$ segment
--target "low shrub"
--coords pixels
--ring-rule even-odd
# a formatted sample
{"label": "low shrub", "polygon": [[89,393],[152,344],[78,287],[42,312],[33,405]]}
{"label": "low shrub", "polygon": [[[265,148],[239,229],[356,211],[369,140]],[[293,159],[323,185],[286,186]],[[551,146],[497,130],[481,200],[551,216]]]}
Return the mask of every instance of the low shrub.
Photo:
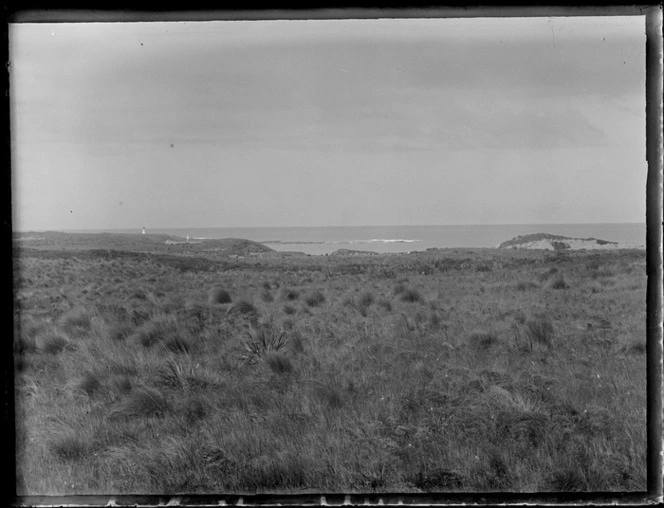
{"label": "low shrub", "polygon": [[285,306],[284,304],[283,310],[285,314],[290,315],[294,314],[296,311],[296,310],[293,306],[286,304]]}

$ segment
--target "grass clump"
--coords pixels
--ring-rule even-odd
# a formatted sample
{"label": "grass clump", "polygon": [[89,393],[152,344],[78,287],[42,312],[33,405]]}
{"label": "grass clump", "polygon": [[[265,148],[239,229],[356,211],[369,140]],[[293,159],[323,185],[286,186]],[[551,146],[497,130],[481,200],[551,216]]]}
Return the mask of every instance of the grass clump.
{"label": "grass clump", "polygon": [[527,321],[526,324],[528,335],[532,343],[535,343],[547,346],[549,348],[553,347],[554,328],[551,319],[545,316],[538,316]]}
{"label": "grass clump", "polygon": [[341,408],[345,403],[343,390],[340,387],[335,385],[326,384],[324,385],[315,386],[314,392],[318,399],[325,404],[328,408],[335,409]]}
{"label": "grass clump", "polygon": [[188,353],[191,348],[189,341],[177,333],[169,333],[167,337],[164,338],[163,343],[164,347],[172,352],[181,353]]}
{"label": "grass clump", "polygon": [[52,330],[38,335],[35,339],[35,344],[37,351],[38,351],[50,354],[57,354],[65,350],[72,350],[76,347],[71,342],[68,337],[59,331]]}
{"label": "grass clump", "polygon": [[89,371],[83,374],[77,385],[78,389],[90,397],[91,397],[101,389],[102,385],[97,374]]}
{"label": "grass clump", "polygon": [[393,287],[393,294],[395,295],[399,295],[403,293],[407,288],[404,283],[400,282]]}
{"label": "grass clump", "polygon": [[497,333],[493,331],[476,331],[471,334],[469,338],[469,343],[474,349],[479,350],[486,350],[500,343],[499,338]]}
{"label": "grass clump", "polygon": [[227,313],[253,314],[255,314],[257,311],[256,307],[250,302],[244,299],[241,299],[236,302],[228,309]]}
{"label": "grass clump", "polygon": [[248,354],[242,357],[249,364],[259,363],[265,360],[265,357],[272,352],[278,352],[286,346],[288,342],[288,338],[285,332],[268,325],[247,332],[249,336],[247,340],[243,342],[244,348]]}
{"label": "grass clump", "polygon": [[411,289],[404,289],[400,294],[400,299],[404,302],[416,303],[424,301],[421,295],[417,290]]}
{"label": "grass clump", "polygon": [[15,334],[14,351],[19,354],[33,352],[37,349],[36,338],[39,334],[44,332],[47,328],[47,324],[44,322],[38,322],[31,319],[21,319]]}
{"label": "grass clump", "polygon": [[109,418],[112,419],[146,417],[157,416],[164,416],[170,407],[165,397],[159,392],[153,389],[146,389],[144,388],[131,393],[112,407],[109,413]]}
{"label": "grass clump", "polygon": [[300,294],[298,290],[288,288],[284,288],[281,292],[281,296],[283,300],[290,301],[295,301],[299,299]]}
{"label": "grass clump", "polygon": [[266,354],[265,358],[265,362],[272,372],[279,374],[285,374],[289,373],[293,371],[293,367],[292,363],[289,358],[282,354],[276,351],[271,351]]}
{"label": "grass clump", "polygon": [[144,348],[149,348],[160,342],[171,342],[180,332],[177,321],[173,318],[162,317],[158,317],[145,323],[138,328],[130,338],[130,340],[140,343]]}
{"label": "grass clump", "polygon": [[231,303],[232,299],[230,295],[227,291],[220,287],[215,287],[209,290],[208,297],[208,302],[211,304],[220,304]]}
{"label": "grass clump", "polygon": [[374,302],[374,297],[372,293],[368,291],[364,291],[359,297],[357,301],[358,305],[362,307],[367,307],[371,306]]}
{"label": "grass clump", "polygon": [[390,312],[392,311],[392,305],[390,301],[384,298],[381,298],[376,302],[378,306],[379,306],[385,310],[385,311]]}
{"label": "grass clump", "polygon": [[315,290],[305,295],[304,299],[305,303],[311,307],[314,307],[319,305],[325,301],[325,297],[322,292],[318,290]]}
{"label": "grass clump", "polygon": [[538,286],[536,283],[529,281],[521,281],[516,284],[516,289],[519,291],[525,291],[538,288]]}
{"label": "grass clump", "polygon": [[84,307],[76,307],[61,317],[60,322],[60,326],[64,332],[70,335],[82,335],[87,333],[90,331],[92,324],[92,319],[90,313]]}
{"label": "grass clump", "polygon": [[620,349],[623,353],[634,354],[638,354],[638,355],[646,353],[646,341],[642,339],[634,339],[631,343],[624,346]]}
{"label": "grass clump", "polygon": [[69,430],[59,435],[50,443],[49,448],[52,453],[61,460],[72,461],[81,460],[90,454],[92,449],[92,444],[87,436],[81,434],[70,428]]}
{"label": "grass clump", "polygon": [[547,288],[558,290],[570,288],[564,277],[562,273],[558,273],[554,278],[550,279],[547,283]]}
{"label": "grass clump", "polygon": [[128,323],[112,323],[106,325],[105,332],[107,337],[114,341],[123,341],[130,337],[134,329],[135,328]]}

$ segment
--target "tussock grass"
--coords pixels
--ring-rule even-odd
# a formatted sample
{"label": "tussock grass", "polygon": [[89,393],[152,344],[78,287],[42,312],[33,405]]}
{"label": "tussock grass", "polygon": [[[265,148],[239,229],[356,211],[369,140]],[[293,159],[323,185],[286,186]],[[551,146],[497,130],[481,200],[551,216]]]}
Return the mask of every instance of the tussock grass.
{"label": "tussock grass", "polygon": [[165,348],[172,352],[181,353],[187,353],[191,350],[191,345],[189,341],[178,334],[173,333],[168,335],[163,341]]}
{"label": "tussock grass", "polygon": [[105,332],[106,336],[112,340],[119,341],[123,341],[130,337],[133,331],[134,331],[134,327],[128,323],[116,322],[114,323],[107,323],[105,328]]}
{"label": "tussock grass", "polygon": [[345,395],[342,388],[333,384],[322,384],[324,385],[319,385],[314,388],[314,393],[318,399],[328,408],[333,409],[340,409],[345,403]]}
{"label": "tussock grass", "polygon": [[108,419],[136,418],[140,417],[163,416],[169,411],[170,406],[163,394],[156,390],[143,388],[135,390],[126,396],[111,408],[108,415]]}
{"label": "tussock grass", "polygon": [[641,355],[646,353],[646,341],[642,339],[635,339],[626,345],[622,346],[621,351],[624,353],[632,354]]}
{"label": "tussock grass", "polygon": [[313,290],[304,296],[304,300],[307,305],[311,307],[315,307],[325,302],[325,297],[321,291],[317,290]]}
{"label": "tussock grass", "polygon": [[477,350],[487,350],[501,343],[498,334],[494,331],[474,331],[469,337],[468,341],[471,347]]}
{"label": "tussock grass", "polygon": [[[188,259],[184,251],[163,264],[154,257],[82,252],[65,260],[55,251],[18,256],[21,284],[17,291],[16,384],[18,418],[25,424],[16,430],[21,494],[178,493],[242,492],[293,493],[306,489],[325,492],[518,491],[582,490],[599,491],[637,491],[646,488],[646,458],[644,343],[645,292],[629,289],[636,283],[645,284],[645,256],[635,252],[568,253],[559,257],[537,252],[490,250],[429,252],[400,256],[338,257],[299,256],[227,259],[201,252],[200,261]],[[220,312],[224,307],[208,303],[206,291],[222,279],[228,289],[256,297],[255,313]],[[52,355],[37,346],[46,334],[60,334],[67,344]],[[410,289],[438,297],[424,305],[413,305],[400,297]],[[305,297],[316,290],[325,295],[325,304],[311,310]],[[569,286],[564,292],[548,290],[547,282],[562,274]],[[591,261],[615,275],[594,279],[585,265]],[[288,288],[297,288],[297,299],[283,297]],[[288,305],[298,319],[283,315]],[[610,329],[596,324],[610,318]],[[69,317],[82,310],[83,320]],[[273,301],[261,295],[272,290]]]}
{"label": "tussock grass", "polygon": [[390,301],[384,298],[381,298],[377,300],[377,305],[385,310],[385,311],[390,312],[392,311],[392,305]]}
{"label": "tussock grass", "polygon": [[289,340],[286,334],[283,330],[278,330],[270,325],[265,325],[249,331],[247,340],[243,342],[244,348],[248,354],[243,357],[248,363],[258,363],[264,361],[267,356],[273,352],[278,352],[286,346]]}
{"label": "tussock grass", "polygon": [[364,291],[359,297],[357,302],[359,306],[363,307],[367,307],[371,306],[374,302],[374,296],[371,292],[367,291]]}
{"label": "tussock grass", "polygon": [[269,351],[265,356],[265,362],[271,371],[277,374],[285,374],[289,373],[293,371],[293,367],[292,363],[289,358],[281,353],[274,351]]}
{"label": "tussock grass", "polygon": [[528,320],[526,324],[527,325],[528,335],[532,342],[533,343],[544,345],[549,348],[553,348],[554,330],[552,321],[546,316],[540,315]]}
{"label": "tussock grass", "polygon": [[61,332],[54,330],[48,330],[38,334],[35,338],[35,347],[37,351],[49,354],[57,354],[66,350],[72,350],[76,347],[68,337]]}
{"label": "tussock grass", "polygon": [[76,387],[87,395],[91,397],[100,391],[102,385],[98,374],[89,371],[84,373]]}
{"label": "tussock grass", "polygon": [[393,294],[395,295],[399,295],[406,291],[407,289],[406,285],[402,282],[398,282],[394,287],[393,290]]}
{"label": "tussock grass", "polygon": [[152,320],[147,322],[137,329],[130,337],[131,341],[140,343],[143,347],[148,348],[153,347],[156,343],[169,344],[177,344],[181,332],[180,327],[176,319],[168,316],[158,316]]}
{"label": "tussock grass", "polygon": [[118,393],[125,394],[131,391],[133,386],[131,379],[125,375],[117,375],[111,378],[110,384],[111,388]]}
{"label": "tussock grass", "polygon": [[209,290],[208,295],[208,302],[211,304],[222,304],[231,303],[232,299],[230,293],[224,289],[220,287],[214,287]]}
{"label": "tussock grass", "polygon": [[283,288],[281,291],[281,297],[283,300],[290,301],[295,301],[299,299],[300,293],[300,292],[294,289],[288,288]]}
{"label": "tussock grass", "polygon": [[61,430],[58,434],[54,436],[49,444],[49,448],[51,452],[62,461],[74,461],[83,459],[92,453],[94,444],[88,435],[80,433],[80,432],[70,428],[69,429]]}
{"label": "tussock grass", "polygon": [[546,287],[548,288],[557,290],[564,289],[568,289],[569,285],[566,280],[562,274],[557,274],[557,275],[548,281],[547,280]]}
{"label": "tussock grass", "polygon": [[525,291],[533,289],[537,289],[539,287],[536,283],[529,281],[520,281],[515,286],[517,290],[521,291]]}
{"label": "tussock grass", "polygon": [[21,319],[17,324],[17,329],[15,330],[14,343],[14,350],[16,354],[30,353],[37,350],[36,338],[39,334],[43,334],[49,326],[45,321],[37,321],[28,317],[27,319]]}
{"label": "tussock grass", "polygon": [[249,301],[245,299],[240,299],[231,305],[226,313],[254,314],[258,313],[256,307]]}
{"label": "tussock grass", "polygon": [[418,303],[423,301],[423,297],[421,295],[417,290],[413,289],[405,289],[399,293],[400,298],[403,302],[407,302]]}
{"label": "tussock grass", "polygon": [[67,334],[77,336],[84,335],[90,332],[92,324],[92,317],[87,309],[81,307],[77,307],[63,315],[60,319],[60,328]]}

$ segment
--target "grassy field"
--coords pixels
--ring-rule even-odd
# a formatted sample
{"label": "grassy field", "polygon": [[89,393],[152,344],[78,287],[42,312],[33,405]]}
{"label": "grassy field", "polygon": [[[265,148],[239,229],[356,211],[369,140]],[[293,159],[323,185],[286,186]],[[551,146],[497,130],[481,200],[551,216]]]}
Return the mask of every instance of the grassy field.
{"label": "grassy field", "polygon": [[480,249],[360,257],[251,255],[239,259],[197,247],[197,251],[157,249],[154,253],[118,251],[106,237],[102,250],[68,250],[66,241],[59,245],[25,242],[15,253],[16,323],[15,338],[18,494],[169,493],[508,491],[645,491],[646,472],[645,377],[645,251],[562,252]]}

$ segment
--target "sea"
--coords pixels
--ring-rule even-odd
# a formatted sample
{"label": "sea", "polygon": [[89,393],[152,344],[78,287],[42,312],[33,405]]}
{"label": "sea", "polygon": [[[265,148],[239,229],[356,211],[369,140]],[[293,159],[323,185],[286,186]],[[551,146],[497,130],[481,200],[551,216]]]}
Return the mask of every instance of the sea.
{"label": "sea", "polygon": [[[645,245],[646,223],[597,223],[593,224],[530,224],[508,225],[378,226],[332,227],[251,227],[229,228],[147,228],[146,233],[167,234],[194,239],[240,238],[260,242],[277,251],[292,251],[315,255],[328,254],[340,249],[371,251],[379,253],[400,253],[426,250],[432,248],[493,248],[519,235],[546,233],[578,238],[593,238],[621,243],[626,246],[641,248]],[[77,230],[77,232],[96,232],[141,233],[141,228],[133,229]]]}

